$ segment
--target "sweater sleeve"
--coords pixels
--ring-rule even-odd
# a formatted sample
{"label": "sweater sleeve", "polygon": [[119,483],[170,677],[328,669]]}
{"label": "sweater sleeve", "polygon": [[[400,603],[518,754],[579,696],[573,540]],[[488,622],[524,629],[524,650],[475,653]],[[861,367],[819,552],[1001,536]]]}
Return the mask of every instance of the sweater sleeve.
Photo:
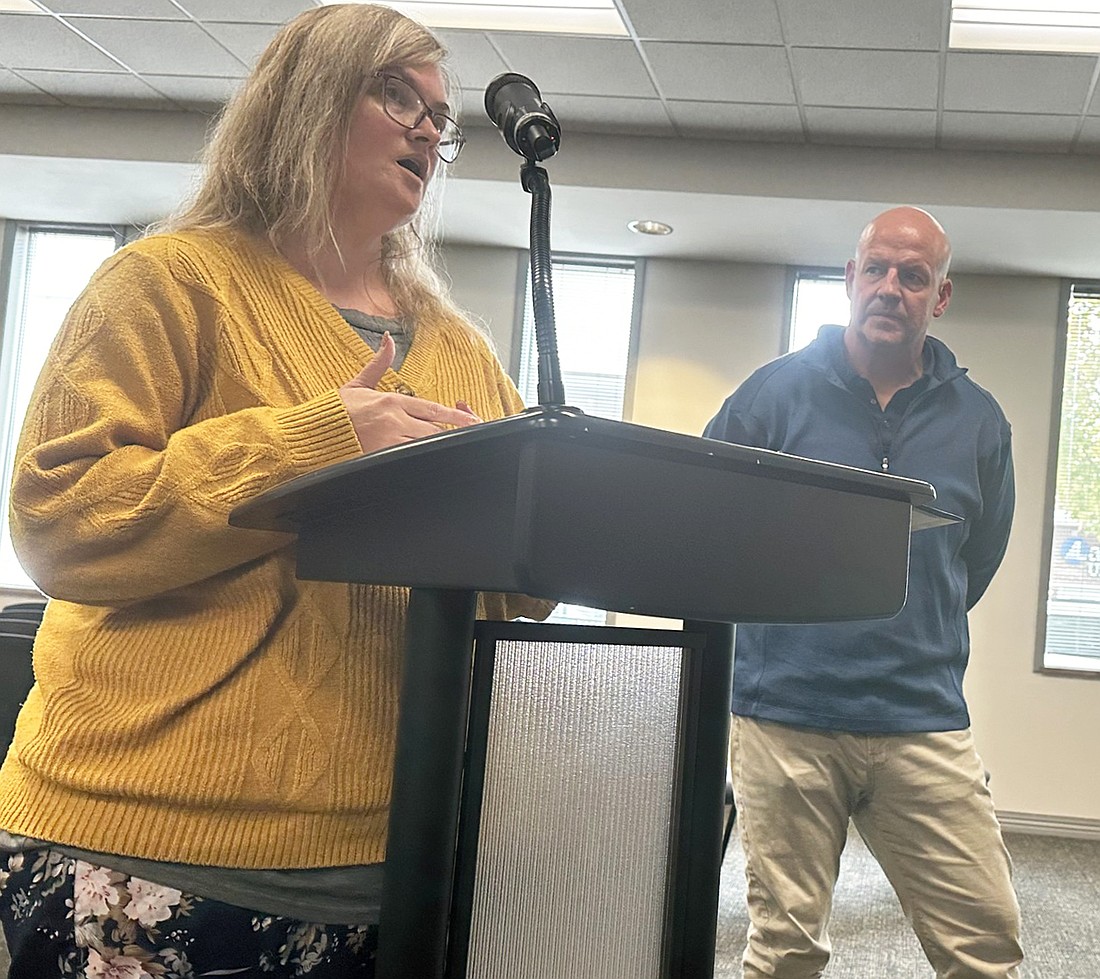
{"label": "sweater sleeve", "polygon": [[[228,513],[238,504],[287,479],[360,453],[354,430],[335,388],[288,408],[265,406],[253,390],[241,397],[237,411],[220,394],[212,347],[228,316],[212,295],[174,280],[165,263],[123,252],[107,261],[72,308],[52,348],[34,392],[17,451],[11,494],[12,541],[25,568],[46,595],[91,604],[123,604],[152,597],[247,563],[290,542],[290,536],[229,528]],[[248,386],[243,370],[238,383]]]}

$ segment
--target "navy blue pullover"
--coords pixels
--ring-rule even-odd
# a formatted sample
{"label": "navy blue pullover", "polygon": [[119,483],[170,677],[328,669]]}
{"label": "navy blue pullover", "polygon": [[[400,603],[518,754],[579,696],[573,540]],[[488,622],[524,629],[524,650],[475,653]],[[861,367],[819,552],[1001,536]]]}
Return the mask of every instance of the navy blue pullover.
{"label": "navy blue pullover", "polygon": [[924,480],[936,487],[937,506],[964,518],[962,523],[919,531],[912,535],[908,595],[904,609],[893,619],[808,625],[738,625],[732,712],[772,721],[841,731],[887,733],[957,730],[970,725],[961,685],[970,652],[966,613],[984,593],[1005,552],[1012,520],[1014,492],[1010,426],[993,396],[969,379],[947,346],[932,337],[925,338],[923,376],[880,408],[871,385],[850,367],[844,350],[842,327],[824,326],[814,343],[758,369],[726,402],[704,431],[707,437]]}

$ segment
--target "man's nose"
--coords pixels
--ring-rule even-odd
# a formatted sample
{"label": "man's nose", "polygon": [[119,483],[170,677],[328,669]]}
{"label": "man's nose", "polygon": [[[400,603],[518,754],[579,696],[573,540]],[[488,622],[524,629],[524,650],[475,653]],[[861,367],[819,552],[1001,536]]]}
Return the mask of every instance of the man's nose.
{"label": "man's nose", "polygon": [[896,269],[890,268],[886,273],[880,283],[879,295],[885,297],[900,299],[901,294],[899,277]]}

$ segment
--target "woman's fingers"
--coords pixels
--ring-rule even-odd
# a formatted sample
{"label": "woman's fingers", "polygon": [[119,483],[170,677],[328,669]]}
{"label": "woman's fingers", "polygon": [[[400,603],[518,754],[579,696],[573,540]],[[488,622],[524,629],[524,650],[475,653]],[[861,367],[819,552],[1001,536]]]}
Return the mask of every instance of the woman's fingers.
{"label": "woman's fingers", "polygon": [[457,407],[453,408],[415,397],[379,391],[349,383],[340,389],[340,395],[348,412],[364,452],[369,452],[435,433],[447,427],[466,427],[481,421],[475,413]]}
{"label": "woman's fingers", "polygon": [[396,352],[395,344],[388,330],[383,335],[378,351],[372,359],[355,378],[352,379],[343,387],[375,388],[385,373],[392,365]]}

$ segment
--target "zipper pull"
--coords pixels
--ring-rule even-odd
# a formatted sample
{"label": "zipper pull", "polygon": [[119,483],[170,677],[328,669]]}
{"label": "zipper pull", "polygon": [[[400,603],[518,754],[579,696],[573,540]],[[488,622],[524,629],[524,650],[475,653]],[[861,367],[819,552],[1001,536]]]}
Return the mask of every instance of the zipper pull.
{"label": "zipper pull", "polygon": [[889,470],[889,460],[888,456],[883,456],[881,463],[881,468],[884,472]]}

